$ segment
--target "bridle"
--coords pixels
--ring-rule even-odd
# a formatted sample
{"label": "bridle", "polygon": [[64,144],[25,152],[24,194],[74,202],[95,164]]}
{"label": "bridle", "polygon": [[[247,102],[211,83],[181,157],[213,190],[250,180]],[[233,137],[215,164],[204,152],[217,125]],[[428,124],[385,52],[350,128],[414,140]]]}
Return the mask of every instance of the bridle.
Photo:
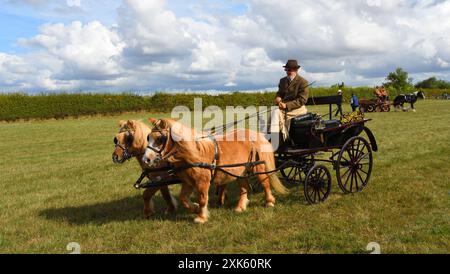
{"label": "bridle", "polygon": [[148,143],[147,148],[151,150],[157,154],[156,159],[157,163],[163,160],[176,153],[177,152],[169,153],[167,154],[169,155],[163,155],[163,154],[167,147],[170,139],[171,139],[170,129],[162,129],[158,128],[158,124],[162,121],[160,120],[159,120],[155,123],[155,127],[152,129],[151,133],[160,132],[158,133],[167,132],[168,136],[166,135],[161,134],[160,140],[158,140],[158,142],[162,143],[157,146],[161,146],[160,148],[152,146],[149,141]]}
{"label": "bridle", "polygon": [[123,129],[118,132],[122,133],[126,132],[126,144],[125,146],[121,145],[117,139],[116,138],[114,139],[115,145],[115,149],[119,148],[123,150],[122,158],[120,161],[117,156],[118,155],[113,154],[112,158],[113,162],[121,164],[130,159],[133,157],[137,156],[139,156],[134,153],[130,152],[128,148],[132,143],[134,138],[132,134],[129,130],[125,129]]}

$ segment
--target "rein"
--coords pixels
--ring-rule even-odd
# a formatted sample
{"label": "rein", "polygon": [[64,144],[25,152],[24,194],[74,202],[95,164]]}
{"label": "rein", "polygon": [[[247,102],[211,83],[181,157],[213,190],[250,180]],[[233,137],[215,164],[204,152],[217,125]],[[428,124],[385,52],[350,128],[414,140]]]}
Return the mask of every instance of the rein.
{"label": "rein", "polygon": [[[210,183],[212,183],[217,175],[217,171],[220,171],[232,177],[239,179],[245,179],[259,175],[268,175],[277,172],[292,162],[288,161],[275,170],[266,172],[250,172],[243,176],[234,174],[225,169],[240,167],[245,167],[247,172],[253,167],[267,163],[264,161],[253,161],[249,160],[249,162],[236,164],[222,165],[218,166],[217,163],[219,159],[219,147],[216,139],[214,135],[209,135],[198,138],[196,141],[203,139],[210,139],[214,145],[214,158],[212,163],[207,163],[203,162],[187,164],[182,166],[177,167],[169,166],[161,168],[151,169],[145,169],[137,181],[133,186],[137,189],[144,187],[141,183],[143,179],[153,173],[165,171],[173,178],[178,172],[193,168],[198,168],[209,169],[211,172],[211,179]],[[157,153],[162,160],[166,159],[170,156],[176,153],[176,151],[170,152],[166,155],[163,155],[164,150],[167,148],[169,140],[173,141],[169,130],[169,135],[163,143],[161,148],[156,148],[148,145],[148,148]],[[167,185],[180,183],[180,181],[176,179],[170,179],[166,182],[158,179],[156,184],[146,184],[146,187],[158,187],[167,183]],[[164,130],[158,129],[152,132],[161,132]]]}

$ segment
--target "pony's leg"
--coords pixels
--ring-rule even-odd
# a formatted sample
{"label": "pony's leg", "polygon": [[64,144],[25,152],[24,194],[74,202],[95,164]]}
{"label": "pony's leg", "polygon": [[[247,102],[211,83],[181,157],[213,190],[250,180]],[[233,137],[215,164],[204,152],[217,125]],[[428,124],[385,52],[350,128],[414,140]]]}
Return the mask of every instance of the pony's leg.
{"label": "pony's leg", "polygon": [[177,209],[177,203],[175,199],[171,194],[169,190],[168,186],[164,186],[160,188],[162,196],[166,202],[167,204],[166,214],[170,214],[174,213]]}
{"label": "pony's leg", "polygon": [[[258,174],[257,177],[258,181],[262,186],[264,190],[265,194],[266,203],[266,207],[274,207],[275,205],[275,199],[273,195],[272,194],[270,186],[270,179],[269,175],[262,174]],[[256,169],[255,173],[261,173],[265,172],[265,166],[263,165],[259,165]]]}
{"label": "pony's leg", "polygon": [[217,185],[217,193],[216,191],[217,199],[217,206],[219,207],[223,207],[225,203],[226,195],[226,185]]}
{"label": "pony's leg", "polygon": [[249,203],[250,202],[248,198],[249,186],[248,179],[239,179],[238,181],[240,188],[240,198],[237,206],[235,210],[238,213],[246,211],[247,207]]}
{"label": "pony's leg", "polygon": [[202,224],[207,222],[209,216],[208,205],[208,201],[209,197],[208,197],[210,182],[205,180],[197,183],[197,187],[199,203],[199,211],[198,215],[194,220],[195,224],[196,223]]}
{"label": "pony's leg", "polygon": [[192,186],[186,183],[183,183],[182,186],[180,194],[180,201],[183,207],[191,213],[198,213],[198,206],[197,204],[193,204],[190,200],[190,195],[192,194],[193,188]]}
{"label": "pony's leg", "polygon": [[150,189],[146,189],[143,193],[144,207],[143,214],[144,212],[144,218],[149,219],[152,214],[154,214],[154,206],[152,198],[154,195],[158,190],[157,188],[148,188]]}

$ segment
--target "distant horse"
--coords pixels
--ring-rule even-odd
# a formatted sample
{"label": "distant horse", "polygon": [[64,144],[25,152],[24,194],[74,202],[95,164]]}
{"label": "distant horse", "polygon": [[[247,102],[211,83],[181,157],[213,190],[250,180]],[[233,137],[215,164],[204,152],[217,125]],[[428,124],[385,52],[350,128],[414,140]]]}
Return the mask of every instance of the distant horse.
{"label": "distant horse", "polygon": [[[270,186],[283,195],[289,192],[282,184],[275,173],[267,174],[262,173],[275,170],[275,160],[271,145],[262,134],[245,129],[234,131],[225,135],[206,136],[172,119],[164,119],[160,120],[149,119],[156,126],[148,136],[148,147],[144,156],[146,164],[150,166],[156,166],[165,161],[175,168],[175,174],[183,181],[180,196],[180,201],[187,210],[198,215],[194,221],[198,223],[205,223],[208,219],[208,194],[211,183],[224,186],[228,183],[237,180],[240,186],[240,197],[236,211],[241,212],[246,210],[248,202],[249,183],[245,175],[249,173],[255,173],[258,181],[264,188],[267,207],[274,207],[275,199],[271,193]],[[262,161],[261,165],[235,166],[224,169],[209,168],[215,166],[232,165]],[[198,194],[198,204],[192,204],[189,198],[195,188]]]}
{"label": "distant horse", "polygon": [[423,91],[418,91],[413,93],[405,95],[403,94],[397,96],[394,101],[394,105],[396,109],[400,109],[400,107],[405,111],[404,105],[405,103],[409,103],[411,104],[411,108],[414,112],[415,110],[414,105],[420,97],[420,99],[425,99],[425,93],[424,95]]}
{"label": "distant horse", "polygon": [[[119,132],[114,139],[115,149],[112,155],[113,162],[117,164],[121,164],[132,157],[136,158],[142,169],[149,167],[144,162],[142,158],[147,148],[147,135],[152,131],[148,126],[141,122],[133,120],[127,121],[119,121]],[[176,199],[171,195],[167,186],[164,186],[159,188],[151,188],[147,189],[143,192],[144,206],[144,217],[148,219],[154,212],[152,197],[153,197],[159,189],[168,206],[166,212],[169,213],[176,211],[177,207]],[[163,174],[155,173],[151,176],[163,176],[167,173]]]}

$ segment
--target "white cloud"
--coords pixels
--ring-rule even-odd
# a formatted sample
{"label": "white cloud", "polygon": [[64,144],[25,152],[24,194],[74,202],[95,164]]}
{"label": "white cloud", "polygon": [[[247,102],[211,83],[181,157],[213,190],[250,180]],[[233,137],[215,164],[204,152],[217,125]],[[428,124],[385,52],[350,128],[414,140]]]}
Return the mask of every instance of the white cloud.
{"label": "white cloud", "polygon": [[[261,0],[248,2],[247,12],[212,14],[195,3],[195,14],[183,13],[183,17],[178,16],[164,0],[124,0],[118,9],[116,23],[110,27],[97,21],[48,24],[41,26],[38,35],[20,40],[18,44],[32,48],[27,55],[0,55],[0,84],[11,88],[30,89],[154,90],[175,89],[259,89],[276,86],[283,75],[282,65],[287,59],[294,58],[299,59],[303,67],[302,73],[311,82],[316,80],[321,84],[332,84],[343,81],[349,84],[375,84],[383,80],[387,73],[400,66],[411,72],[413,77],[421,78],[433,73],[450,80],[450,24],[444,18],[450,17],[450,1],[419,0],[414,2],[402,0],[369,0],[347,1],[311,0],[295,1],[283,0],[277,1]],[[79,0],[67,0],[67,5],[77,7],[85,4]],[[43,0],[25,1],[33,5],[42,5],[47,2]],[[188,0],[185,7],[192,7]]]}

